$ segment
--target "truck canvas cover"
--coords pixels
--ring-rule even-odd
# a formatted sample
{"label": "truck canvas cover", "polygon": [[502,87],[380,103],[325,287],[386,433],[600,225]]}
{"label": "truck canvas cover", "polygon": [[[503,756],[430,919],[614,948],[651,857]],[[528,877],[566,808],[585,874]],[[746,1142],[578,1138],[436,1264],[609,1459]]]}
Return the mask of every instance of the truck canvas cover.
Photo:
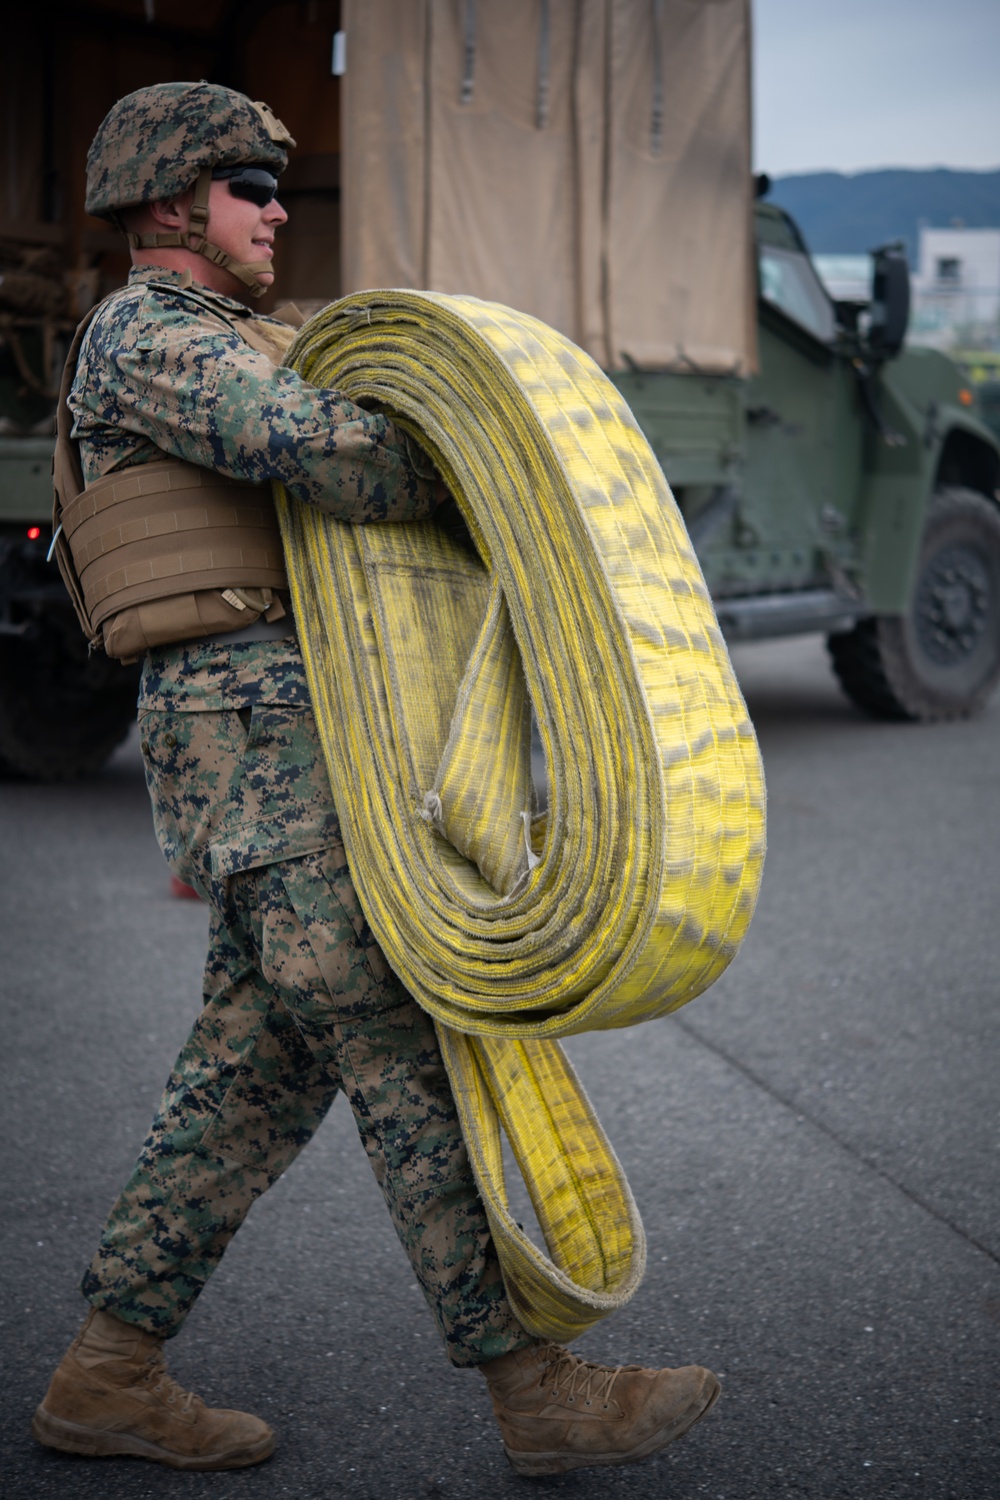
{"label": "truck canvas cover", "polygon": [[755,290],[751,234],[749,0],[504,0],[344,0],[348,66],[343,80],[344,293],[375,287],[419,288],[480,296],[529,312],[565,333],[604,366],[747,373],[755,367]]}

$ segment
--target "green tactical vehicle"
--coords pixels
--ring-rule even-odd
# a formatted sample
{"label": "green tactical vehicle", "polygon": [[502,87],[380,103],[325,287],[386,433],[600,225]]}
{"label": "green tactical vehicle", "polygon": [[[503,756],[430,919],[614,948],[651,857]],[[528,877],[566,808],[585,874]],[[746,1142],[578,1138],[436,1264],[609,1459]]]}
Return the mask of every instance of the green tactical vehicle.
{"label": "green tactical vehicle", "polygon": [[772,204],[757,202],[759,374],[747,380],[632,372],[613,376],[638,418],[674,490],[711,589],[723,631],[730,642],[823,631],[838,678],[852,701],[876,717],[925,721],[963,716],[981,707],[1000,674],[1000,450],[997,437],[962,405],[962,374],[948,358],[933,349],[903,347],[909,308],[909,276],[901,246],[875,251],[873,305],[831,302],[792,218]]}
{"label": "green tactical vehicle", "polygon": [[[612,376],[637,416],[675,492],[712,592],[723,631],[732,642],[823,631],[843,689],[861,708],[878,717],[925,721],[966,715],[981,706],[1000,675],[1000,451],[996,437],[962,406],[959,368],[935,350],[902,347],[909,305],[909,271],[898,246],[876,251],[873,305],[831,302],[793,221],[778,207],[757,203],[760,373],[749,379],[674,373],[620,372]],[[51,537],[50,436],[2,436],[0,440],[0,767],[44,779],[62,779],[96,770],[124,737],[134,714],[136,673],[87,650],[53,562],[45,561]],[[20,382],[8,345],[0,355],[0,401],[6,429],[38,422],[40,400]]]}

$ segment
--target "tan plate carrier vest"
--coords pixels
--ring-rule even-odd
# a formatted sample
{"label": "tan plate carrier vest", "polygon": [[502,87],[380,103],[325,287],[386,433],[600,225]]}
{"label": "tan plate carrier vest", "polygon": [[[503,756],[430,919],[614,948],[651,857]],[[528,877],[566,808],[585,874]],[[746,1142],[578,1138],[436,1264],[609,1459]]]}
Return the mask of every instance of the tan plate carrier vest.
{"label": "tan plate carrier vest", "polygon": [[[57,438],[53,464],[55,556],[80,621],[91,645],[120,660],[133,660],[149,648],[240,629],[260,619],[277,620],[285,616],[288,585],[282,545],[270,484],[239,481],[172,457],[115,471],[84,487],[78,444],[71,436],[72,421],[67,403],[82,342],[99,306],[79,325],[66,362],[57,404]],[[248,344],[279,365],[297,330],[240,319],[230,324]],[[303,319],[291,306],[280,314],[290,325]]]}

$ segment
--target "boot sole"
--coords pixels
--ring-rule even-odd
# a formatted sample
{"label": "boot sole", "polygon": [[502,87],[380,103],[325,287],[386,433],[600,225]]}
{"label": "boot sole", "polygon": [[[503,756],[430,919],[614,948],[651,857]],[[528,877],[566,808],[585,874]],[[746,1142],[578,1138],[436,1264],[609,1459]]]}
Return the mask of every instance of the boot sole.
{"label": "boot sole", "polygon": [[629,1451],[589,1454],[568,1454],[565,1450],[550,1452],[517,1452],[504,1445],[504,1450],[514,1472],[522,1477],[540,1477],[566,1472],[576,1468],[622,1465],[645,1459],[682,1437],[712,1410],[721,1392],[719,1381],[713,1378],[713,1385],[707,1399],[694,1404],[668,1428],[662,1429]]}
{"label": "boot sole", "polygon": [[43,1445],[64,1452],[89,1457],[135,1457],[162,1464],[178,1470],[212,1471],[245,1467],[260,1463],[274,1453],[275,1439],[273,1432],[253,1446],[214,1455],[191,1456],[178,1454],[134,1435],[91,1429],[53,1416],[40,1406],[36,1411],[31,1425],[32,1436]]}

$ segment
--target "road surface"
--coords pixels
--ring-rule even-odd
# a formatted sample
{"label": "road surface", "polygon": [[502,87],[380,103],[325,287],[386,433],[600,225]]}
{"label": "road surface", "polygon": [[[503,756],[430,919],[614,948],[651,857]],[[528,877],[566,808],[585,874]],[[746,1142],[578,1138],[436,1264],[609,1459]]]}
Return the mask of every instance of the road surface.
{"label": "road surface", "polygon": [[648,1228],[650,1271],[633,1303],[580,1346],[612,1361],[707,1362],[723,1375],[724,1400],[688,1438],[647,1464],[527,1482],[508,1471],[479,1377],[447,1366],[341,1099],[301,1159],[256,1207],[170,1354],[176,1376],[220,1404],[242,1404],[275,1424],[281,1445],[269,1465],[232,1474],[178,1475],[139,1462],[70,1460],[38,1448],[27,1433],[30,1414],[83,1311],[75,1285],[145,1130],[161,1083],[196,1011],[207,915],[199,904],[174,899],[152,833],[134,738],[97,780],[69,788],[0,785],[3,850],[3,1297],[0,1492],[10,1500],[165,1497],[199,1500],[414,1500],[548,1495],[666,1500],[911,1496],[990,1500],[1000,1493],[997,1386],[1000,1340],[1000,963],[1000,699],[977,721],[928,728],[867,722],[839,696],[817,640],[738,648],[734,656],[762,742],[770,792],[770,846],[759,910],[742,953],[715,989],[675,1017],[628,1032],[575,1039],[568,1045],[625,1166]]}

